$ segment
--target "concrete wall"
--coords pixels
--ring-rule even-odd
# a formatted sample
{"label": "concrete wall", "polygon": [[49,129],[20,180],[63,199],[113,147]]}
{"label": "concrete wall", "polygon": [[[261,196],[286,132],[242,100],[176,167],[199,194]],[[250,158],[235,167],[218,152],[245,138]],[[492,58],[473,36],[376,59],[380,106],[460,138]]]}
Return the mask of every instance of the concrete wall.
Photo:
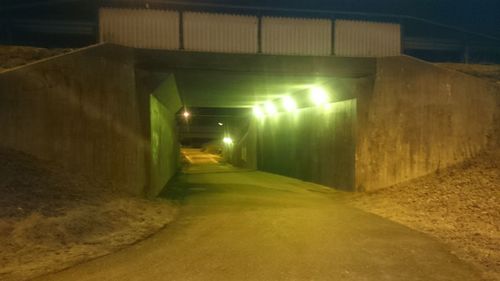
{"label": "concrete wall", "polygon": [[167,79],[150,95],[150,109],[151,165],[150,176],[151,180],[147,195],[151,197],[157,196],[177,171],[179,166],[179,152],[180,148],[175,115],[177,111],[181,108],[181,103],[173,75],[169,75]]}
{"label": "concrete wall", "polygon": [[237,133],[234,137],[235,144],[229,146],[225,145],[224,148],[224,156],[228,161],[228,162],[237,167],[248,169],[257,169],[257,128],[258,124],[255,119],[250,119],[247,123],[238,134]]}
{"label": "concrete wall", "polygon": [[140,122],[140,111],[146,108],[149,101],[148,97],[139,97],[135,95],[134,67],[130,62],[130,53],[125,49],[116,49],[109,46],[100,46],[86,49],[9,71],[0,74],[0,145],[23,151],[43,159],[54,161],[72,171],[100,179],[110,187],[136,194],[141,193],[149,176],[145,168],[147,141],[143,134],[145,125]]}
{"label": "concrete wall", "polygon": [[[175,107],[175,99],[169,100],[158,92],[156,96],[150,100],[150,94],[165,80],[166,76],[147,73],[138,77],[134,64],[133,50],[113,45],[98,45],[0,73],[0,145],[28,153],[42,159],[55,162],[72,172],[82,174],[104,182],[106,186],[136,195],[155,194],[172,172],[171,162],[165,164],[165,159],[172,159],[176,147],[169,137],[172,132],[172,113],[164,103],[170,103]],[[159,135],[159,146],[167,146],[161,147],[158,167],[152,164],[151,145],[152,132]],[[160,169],[165,168],[165,173],[158,177],[152,176],[151,168]],[[152,103],[156,113],[150,115]]]}
{"label": "concrete wall", "polygon": [[474,156],[486,147],[493,130],[494,119],[497,109],[495,98],[498,90],[494,85],[482,80],[457,72],[438,67],[409,57],[378,58],[376,76],[373,94],[362,96],[358,99],[358,135],[356,155],[356,189],[361,191],[366,190],[374,190],[427,174]]}
{"label": "concrete wall", "polygon": [[293,113],[281,113],[273,117],[268,117],[258,122],[257,148],[258,168],[264,171],[280,174],[345,190],[350,190],[354,189],[355,163],[356,107],[356,100],[352,99],[331,104],[329,109],[313,107],[301,109]]}

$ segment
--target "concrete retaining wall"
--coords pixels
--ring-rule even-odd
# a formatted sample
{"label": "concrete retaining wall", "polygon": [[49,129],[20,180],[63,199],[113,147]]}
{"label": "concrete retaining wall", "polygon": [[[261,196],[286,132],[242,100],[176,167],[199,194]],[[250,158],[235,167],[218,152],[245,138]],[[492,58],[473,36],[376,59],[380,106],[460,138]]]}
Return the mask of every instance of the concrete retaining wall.
{"label": "concrete retaining wall", "polygon": [[370,95],[360,96],[358,100],[358,135],[356,157],[356,189],[361,191],[381,188],[427,174],[474,156],[487,146],[489,137],[493,134],[494,119],[497,109],[495,97],[498,93],[498,89],[487,81],[432,65],[409,57],[378,58],[374,92]]}
{"label": "concrete retaining wall", "polygon": [[146,88],[136,77],[134,63],[133,50],[113,45],[99,45],[10,70],[0,74],[0,145],[25,152],[45,160],[53,161],[71,171],[95,178],[107,184],[107,186],[133,194],[142,195],[156,192],[157,187],[150,189],[151,152],[150,131],[150,91],[145,94],[137,89]]}
{"label": "concrete retaining wall", "polygon": [[180,149],[178,133],[176,127],[176,121],[175,114],[181,107],[181,103],[173,75],[169,75],[167,79],[150,95],[150,104],[151,160],[151,180],[147,194],[150,198],[158,195],[177,171],[179,166],[179,153]]}
{"label": "concrete retaining wall", "polygon": [[0,117],[1,145],[26,152],[42,159],[55,161],[70,170],[103,180],[110,186],[133,193],[140,193],[145,187],[148,176],[145,167],[147,141],[144,137],[139,115],[149,101],[148,97],[144,98],[135,96],[134,67],[129,62],[129,52],[125,49],[115,49],[100,45],[9,71],[0,74]]}

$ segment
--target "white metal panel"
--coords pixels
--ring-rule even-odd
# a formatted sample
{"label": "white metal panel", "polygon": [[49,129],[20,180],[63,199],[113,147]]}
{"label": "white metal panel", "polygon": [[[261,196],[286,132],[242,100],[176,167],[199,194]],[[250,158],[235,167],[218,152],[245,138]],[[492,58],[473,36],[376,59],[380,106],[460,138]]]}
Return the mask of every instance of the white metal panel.
{"label": "white metal panel", "polygon": [[351,56],[374,57],[400,55],[401,51],[401,28],[399,24],[369,22],[345,20],[336,20],[335,25],[334,50],[336,56]]}
{"label": "white metal panel", "polygon": [[269,54],[285,54],[308,55],[330,55],[332,52],[332,38],[331,21],[324,19],[280,18],[282,17],[263,17],[261,24],[262,52]]}
{"label": "white metal panel", "polygon": [[258,21],[257,17],[251,16],[232,15],[224,14],[215,14],[192,12],[187,12],[183,14],[183,35],[184,49],[194,51],[222,52],[237,53],[256,53],[258,48]]}
{"label": "white metal panel", "polygon": [[106,8],[99,8],[99,21],[100,41],[114,43],[137,48],[164,49],[179,49],[179,13],[175,11],[156,10],[144,9],[128,9]]}

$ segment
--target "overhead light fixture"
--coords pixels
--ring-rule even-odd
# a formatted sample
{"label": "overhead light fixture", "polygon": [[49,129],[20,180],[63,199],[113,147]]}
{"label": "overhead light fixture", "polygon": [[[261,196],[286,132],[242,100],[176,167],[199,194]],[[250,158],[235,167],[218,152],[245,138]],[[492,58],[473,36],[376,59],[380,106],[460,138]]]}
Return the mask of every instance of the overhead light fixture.
{"label": "overhead light fixture", "polygon": [[294,99],[288,96],[285,96],[283,99],[283,107],[284,107],[286,111],[291,112],[297,109],[297,104]]}
{"label": "overhead light fixture", "polygon": [[265,109],[267,113],[271,116],[276,114],[277,112],[276,106],[270,101],[269,101],[265,103]]}
{"label": "overhead light fixture", "polygon": [[310,89],[310,93],[311,101],[317,106],[328,103],[329,102],[329,98],[328,94],[323,88],[319,87],[314,87]]}
{"label": "overhead light fixture", "polygon": [[224,124],[220,122],[218,122],[219,127],[220,126],[223,126]]}
{"label": "overhead light fixture", "polygon": [[185,111],[181,114],[185,117],[183,118],[187,118],[186,119],[190,117],[190,113],[186,110],[183,110]]}
{"label": "overhead light fixture", "polygon": [[225,137],[224,136],[223,141],[226,145],[229,145],[233,143],[233,141],[231,137]]}
{"label": "overhead light fixture", "polygon": [[253,113],[256,117],[261,118],[265,116],[265,115],[260,106],[257,105],[253,107]]}

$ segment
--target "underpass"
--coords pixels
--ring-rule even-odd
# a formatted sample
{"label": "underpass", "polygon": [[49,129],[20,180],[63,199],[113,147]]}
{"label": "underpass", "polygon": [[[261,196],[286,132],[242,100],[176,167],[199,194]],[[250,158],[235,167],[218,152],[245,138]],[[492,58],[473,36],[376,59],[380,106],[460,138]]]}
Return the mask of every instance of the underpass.
{"label": "underpass", "polygon": [[[371,59],[301,57],[147,51],[105,44],[92,47],[3,73],[0,77],[0,88],[4,89],[5,110],[0,111],[4,135],[1,144],[56,162],[65,167],[112,183],[117,189],[139,195],[177,197],[184,201],[179,219],[153,237],[122,251],[44,278],[48,280],[67,280],[71,275],[83,280],[134,280],[168,278],[183,280],[229,279],[248,280],[332,279],[339,276],[347,280],[478,280],[476,272],[431,237],[339,203],[335,189],[354,190],[372,190],[424,174],[474,155],[485,145],[494,115],[493,88],[480,80],[405,57]],[[197,153],[190,162],[204,162],[210,166],[190,165],[187,173],[179,174],[180,146],[186,121],[182,114],[186,109],[193,113],[188,120],[194,136],[222,140],[227,135],[233,137],[231,145],[222,146],[221,158],[232,166],[213,163],[216,157]],[[208,127],[220,127],[217,118],[224,118],[222,131],[201,129],[208,125],[196,126],[197,110],[212,111],[213,121]],[[327,104],[315,105],[308,97],[319,86],[331,96]],[[295,112],[286,112],[277,102],[291,94],[298,105]],[[256,105],[263,107],[265,118],[254,117],[251,108]],[[264,105],[270,101],[276,104],[276,114],[270,114]],[[219,113],[232,108],[232,114]],[[464,123],[475,131],[464,130]],[[283,177],[262,171],[289,176]]]}
{"label": "underpass", "polygon": [[[494,134],[498,121],[498,85],[403,55],[406,42],[429,44],[420,48],[438,50],[451,47],[467,60],[475,39],[464,33],[469,40],[455,45],[454,40],[408,40],[404,23],[379,17],[356,20],[329,12],[316,14],[273,10],[183,6],[157,3],[122,3],[108,1],[94,10],[97,44],[0,73],[0,145],[54,165],[69,174],[80,175],[102,182],[94,193],[126,194],[149,206],[156,198],[176,201],[181,210],[179,217],[153,236],[107,256],[40,278],[46,280],[284,280],[480,280],[473,267],[455,258],[455,252],[428,236],[345,204],[346,192],[370,192],[407,182],[391,195],[409,203],[411,181],[472,159],[495,144]],[[432,193],[439,194],[438,212],[428,221],[437,222],[436,228],[459,228],[460,235],[475,235],[467,242],[484,239],[480,232],[463,230],[462,220],[449,215],[449,196],[437,190],[439,185],[425,185],[418,200],[432,201]],[[115,212],[144,223],[145,219],[120,204]],[[410,221],[420,221],[424,216],[421,209],[408,216]],[[462,184],[449,188],[463,199],[470,193],[453,190]],[[88,231],[100,233],[91,218]],[[56,253],[52,262],[70,261]],[[54,227],[55,241],[65,243]],[[167,218],[154,210],[152,218]],[[94,243],[84,239],[75,240],[82,245]],[[483,233],[495,228],[481,226]],[[486,257],[493,246],[480,254]],[[427,228],[431,236],[442,238]],[[8,206],[19,212],[19,206]],[[62,227],[76,228],[70,223]]]}

